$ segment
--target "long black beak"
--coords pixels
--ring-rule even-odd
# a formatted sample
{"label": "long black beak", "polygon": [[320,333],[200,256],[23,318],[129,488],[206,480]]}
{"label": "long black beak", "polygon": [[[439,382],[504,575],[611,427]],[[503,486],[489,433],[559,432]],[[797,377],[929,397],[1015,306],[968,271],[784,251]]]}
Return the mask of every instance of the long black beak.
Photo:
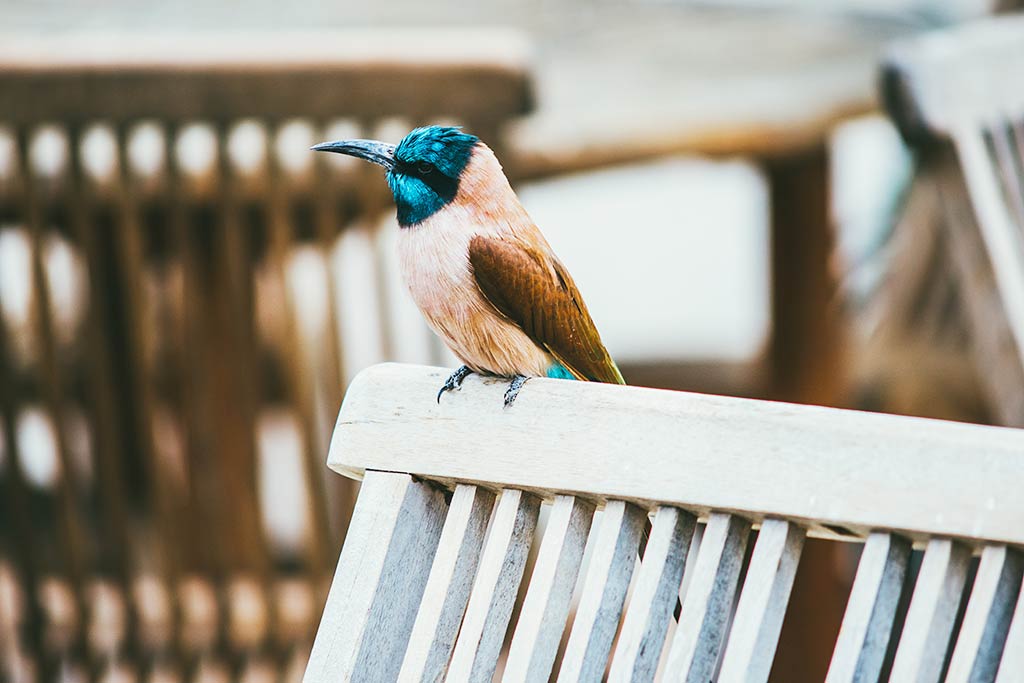
{"label": "long black beak", "polygon": [[395,146],[378,141],[355,139],[319,143],[310,149],[314,151],[332,152],[360,158],[382,166],[389,171],[395,169]]}

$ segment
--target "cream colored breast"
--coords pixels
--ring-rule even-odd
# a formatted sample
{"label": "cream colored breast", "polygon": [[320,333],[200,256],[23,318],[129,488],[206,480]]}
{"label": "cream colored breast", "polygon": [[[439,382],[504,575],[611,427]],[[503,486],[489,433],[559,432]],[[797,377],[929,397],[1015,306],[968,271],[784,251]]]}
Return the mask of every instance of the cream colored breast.
{"label": "cream colored breast", "polygon": [[519,374],[530,376],[543,376],[551,363],[551,357],[536,345],[516,326],[500,316],[483,297],[474,280],[468,259],[468,248],[471,237],[478,234],[500,236],[500,228],[494,226],[466,224],[468,217],[456,206],[449,206],[416,226],[402,228],[398,240],[398,252],[400,268],[410,293],[431,327],[443,340],[459,359],[476,371],[508,376]]}

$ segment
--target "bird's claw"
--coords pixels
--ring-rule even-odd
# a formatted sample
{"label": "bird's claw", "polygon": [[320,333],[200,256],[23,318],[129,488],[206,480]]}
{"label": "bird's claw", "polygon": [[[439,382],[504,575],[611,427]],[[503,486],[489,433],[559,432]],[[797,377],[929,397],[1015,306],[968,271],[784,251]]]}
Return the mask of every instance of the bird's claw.
{"label": "bird's claw", "polygon": [[464,365],[454,371],[449,377],[445,383],[438,392],[437,397],[438,405],[443,394],[447,392],[460,388],[463,381],[472,371],[468,366]]}
{"label": "bird's claw", "polygon": [[512,380],[504,396],[504,407],[508,407],[512,405],[516,399],[520,390],[529,378],[522,375],[516,375]]}

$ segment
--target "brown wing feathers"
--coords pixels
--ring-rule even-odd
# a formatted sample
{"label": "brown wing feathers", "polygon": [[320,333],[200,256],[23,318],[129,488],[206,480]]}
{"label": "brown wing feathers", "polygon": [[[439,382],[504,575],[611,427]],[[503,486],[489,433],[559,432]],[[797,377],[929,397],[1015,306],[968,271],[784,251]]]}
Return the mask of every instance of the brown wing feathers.
{"label": "brown wing feathers", "polygon": [[554,256],[524,244],[505,239],[477,236],[470,241],[469,258],[476,282],[484,296],[500,313],[520,327],[535,343],[544,348],[579,379],[610,383],[624,383],[620,373],[604,347],[594,324],[570,275]]}

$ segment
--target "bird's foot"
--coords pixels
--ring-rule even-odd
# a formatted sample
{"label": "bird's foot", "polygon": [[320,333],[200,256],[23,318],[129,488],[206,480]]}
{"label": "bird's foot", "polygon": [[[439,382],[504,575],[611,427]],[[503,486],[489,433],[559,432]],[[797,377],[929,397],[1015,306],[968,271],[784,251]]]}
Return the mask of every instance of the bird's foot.
{"label": "bird's foot", "polygon": [[460,388],[463,381],[472,371],[468,366],[463,365],[453,372],[439,391],[437,395],[437,402],[440,403],[441,396],[445,393]]}
{"label": "bird's foot", "polygon": [[521,375],[516,375],[513,378],[504,396],[504,406],[507,408],[513,404],[520,390],[528,380],[528,377]]}

